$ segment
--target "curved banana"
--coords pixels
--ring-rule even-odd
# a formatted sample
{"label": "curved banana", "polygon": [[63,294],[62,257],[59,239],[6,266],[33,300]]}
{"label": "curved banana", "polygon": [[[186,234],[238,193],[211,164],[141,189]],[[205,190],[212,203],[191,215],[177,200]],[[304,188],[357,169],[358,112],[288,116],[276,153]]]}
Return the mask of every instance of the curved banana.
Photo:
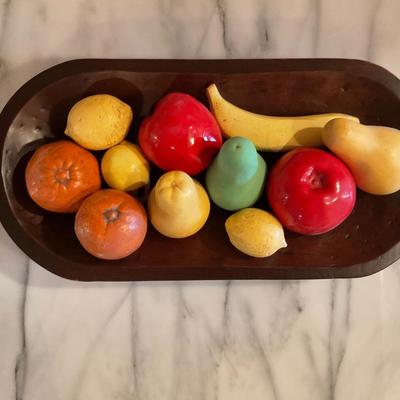
{"label": "curved banana", "polygon": [[225,137],[229,137],[240,136],[245,137],[252,141],[258,150],[265,151],[286,151],[300,146],[308,147],[323,146],[321,135],[323,127],[331,120],[337,118],[344,118],[359,122],[358,118],[350,115],[335,113],[313,115],[294,117],[278,117],[262,115],[243,110],[224,99],[219,92],[215,84],[211,84],[207,89],[207,94],[211,109]]}

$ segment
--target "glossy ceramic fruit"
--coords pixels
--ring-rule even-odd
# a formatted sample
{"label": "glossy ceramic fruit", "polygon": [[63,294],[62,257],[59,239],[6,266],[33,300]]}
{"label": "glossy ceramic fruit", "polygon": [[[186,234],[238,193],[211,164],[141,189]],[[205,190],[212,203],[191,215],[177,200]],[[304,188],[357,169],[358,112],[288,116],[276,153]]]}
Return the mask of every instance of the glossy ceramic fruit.
{"label": "glossy ceramic fruit", "polygon": [[28,192],[31,198],[41,207],[49,211],[64,213],[75,212],[85,197],[94,192],[100,189],[101,181],[98,163],[96,159],[91,153],[74,143],[67,141],[59,141],[41,146],[33,155],[29,161],[25,171],[25,179]]}
{"label": "glossy ceramic fruit", "polygon": [[190,236],[199,231],[204,225],[208,218],[210,210],[210,202],[207,193],[200,183],[193,179],[187,174],[181,171],[171,171],[161,176],[156,185],[151,191],[148,202],[149,217],[153,226],[162,234],[168,237],[175,238],[182,238]]}
{"label": "glossy ceramic fruit", "polygon": [[235,137],[227,140],[223,145],[220,151],[208,169],[206,175],[206,186],[211,199],[216,205],[227,210],[233,211],[252,206],[260,197],[263,194],[266,175],[266,164],[264,160],[258,153],[254,145],[250,140],[240,137]]}
{"label": "glossy ceramic fruit", "polygon": [[103,150],[111,147],[121,142],[127,134],[133,117],[133,113],[131,107],[117,98],[107,94],[100,94],[89,96],[81,100],[74,105],[68,114],[67,125],[65,133],[81,146],[91,150]]}
{"label": "glossy ceramic fruit", "polygon": [[138,249],[143,242],[147,231],[147,218],[145,210],[138,200],[126,193],[122,191],[111,189],[106,189],[97,192],[88,197],[82,204],[76,215],[75,222],[75,232],[82,246],[91,254],[102,259],[114,260],[126,257]]}
{"label": "glossy ceramic fruit", "polygon": [[192,175],[196,175],[206,169],[222,144],[222,137],[217,123],[213,116],[207,108],[193,97],[187,94],[179,93],[171,93],[160,100],[157,104],[154,112],[142,122],[139,133],[139,143],[146,157],[160,168],[166,171],[180,170]]}
{"label": "glossy ceramic fruit", "polygon": [[385,195],[394,193],[400,190],[400,130],[382,126],[369,126],[350,121],[343,119],[335,119],[325,126],[323,134],[323,138],[324,144],[348,166],[354,176],[357,186],[365,192],[377,195]]}
{"label": "glossy ceramic fruit", "polygon": [[246,208],[230,216],[225,222],[225,226],[229,239],[233,246],[242,252],[253,257],[267,257],[273,254],[281,248],[287,247],[282,226],[278,220],[271,214],[263,210],[254,208]]}
{"label": "glossy ceramic fruit", "polygon": [[211,109],[216,118],[223,133],[227,138],[239,136],[248,138],[254,143],[258,150],[267,151],[286,151],[297,147],[318,146],[322,146],[322,141],[321,136],[323,128],[327,122],[335,118],[346,118],[350,120],[359,122],[359,118],[348,115],[333,113],[300,116],[294,117],[280,117],[256,114],[237,107],[223,98],[219,92],[216,85],[212,84],[207,89],[207,93]]}
{"label": "glossy ceramic fruit", "polygon": [[123,141],[123,142],[107,150],[102,159],[101,166],[102,175],[108,185],[112,188],[127,191],[133,191],[149,183],[150,175],[150,167],[138,145]]}
{"label": "glossy ceramic fruit", "polygon": [[351,212],[354,206],[356,198],[356,188],[354,179],[346,165],[334,155],[319,149],[305,148],[294,150],[286,154],[275,164],[270,172],[267,184],[268,199],[274,213],[286,229],[305,234],[318,234],[326,232],[334,228],[344,221]]}

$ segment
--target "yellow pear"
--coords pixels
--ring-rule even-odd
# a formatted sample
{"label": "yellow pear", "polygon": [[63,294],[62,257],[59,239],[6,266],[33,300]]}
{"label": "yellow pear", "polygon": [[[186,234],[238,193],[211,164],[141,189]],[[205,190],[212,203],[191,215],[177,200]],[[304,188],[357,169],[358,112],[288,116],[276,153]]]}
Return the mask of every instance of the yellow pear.
{"label": "yellow pear", "polygon": [[325,126],[322,137],[324,143],[331,151],[345,162],[351,171],[359,188],[368,193],[379,195],[384,195],[393,193],[400,190],[400,131],[392,128],[380,126],[369,126],[345,119],[336,119],[331,121]]}
{"label": "yellow pear", "polygon": [[279,151],[286,151],[298,147],[307,146],[305,147],[322,146],[322,141],[321,136],[323,128],[327,122],[335,118],[347,118],[358,122],[358,118],[349,115],[333,113],[291,117],[281,117],[262,115],[250,112],[240,108],[229,102],[222,97],[215,84],[211,84],[207,89],[208,100],[212,111],[224,135],[228,138],[238,136],[244,137],[252,141],[258,150],[278,152]]}
{"label": "yellow pear", "polygon": [[187,174],[181,171],[170,171],[161,176],[149,195],[148,204],[149,217],[152,224],[159,232],[165,236],[173,238],[183,238],[193,235],[201,229],[207,220],[210,212],[210,201],[207,193],[200,183],[193,179]]}

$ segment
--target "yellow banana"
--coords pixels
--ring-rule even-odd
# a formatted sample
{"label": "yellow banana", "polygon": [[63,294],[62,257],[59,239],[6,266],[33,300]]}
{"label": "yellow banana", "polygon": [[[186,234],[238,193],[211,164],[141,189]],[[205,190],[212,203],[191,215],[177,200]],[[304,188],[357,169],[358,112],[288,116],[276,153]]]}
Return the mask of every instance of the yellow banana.
{"label": "yellow banana", "polygon": [[331,120],[337,118],[344,118],[359,122],[358,118],[350,115],[335,113],[313,115],[294,117],[280,117],[261,115],[247,111],[236,106],[224,99],[219,92],[215,84],[211,84],[207,89],[207,94],[211,109],[225,137],[229,137],[240,136],[245,137],[252,141],[258,150],[265,151],[286,151],[298,147],[309,147],[322,146],[322,128]]}

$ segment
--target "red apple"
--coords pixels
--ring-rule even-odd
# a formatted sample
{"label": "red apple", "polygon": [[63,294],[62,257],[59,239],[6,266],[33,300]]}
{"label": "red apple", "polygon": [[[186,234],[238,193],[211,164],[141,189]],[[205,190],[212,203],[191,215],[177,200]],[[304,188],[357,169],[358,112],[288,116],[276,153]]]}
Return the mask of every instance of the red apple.
{"label": "red apple", "polygon": [[275,214],[284,227],[292,231],[304,234],[320,234],[331,230],[344,221],[351,212],[354,206],[356,198],[356,187],[354,179],[346,165],[340,160],[328,152],[319,149],[307,148],[302,148],[287,152],[271,169],[267,186],[267,192],[269,203]]}
{"label": "red apple", "polygon": [[139,143],[146,157],[160,168],[167,171],[180,170],[192,175],[196,175],[206,169],[222,144],[222,137],[218,124],[208,109],[193,97],[187,94],[179,93],[172,93],[167,95],[158,102],[152,115],[146,118],[141,125],[139,133]]}

